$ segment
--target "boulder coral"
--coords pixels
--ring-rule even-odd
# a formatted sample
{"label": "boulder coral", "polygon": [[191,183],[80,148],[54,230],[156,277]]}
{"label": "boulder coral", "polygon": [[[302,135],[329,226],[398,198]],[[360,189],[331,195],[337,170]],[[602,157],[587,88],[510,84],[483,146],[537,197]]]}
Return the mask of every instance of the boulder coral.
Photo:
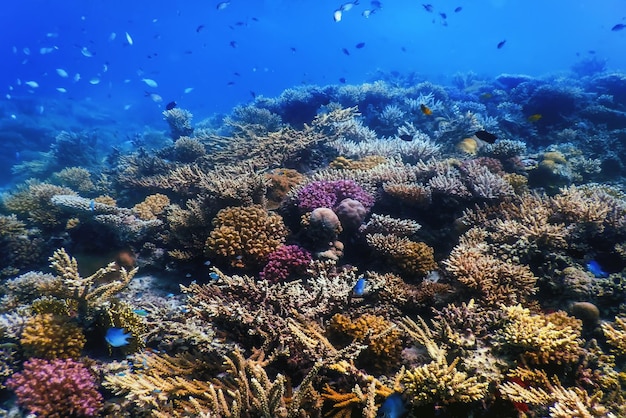
{"label": "boulder coral", "polygon": [[231,266],[241,268],[257,267],[267,262],[269,255],[283,243],[288,233],[281,216],[267,211],[259,206],[249,207],[229,207],[219,211],[213,221],[214,228],[207,239],[205,245],[206,252],[210,255],[216,255],[227,259]]}
{"label": "boulder coral", "polygon": [[72,322],[66,317],[48,313],[36,315],[27,321],[21,336],[20,343],[27,354],[34,357],[51,359],[78,358],[86,342],[86,340],[80,327]]}

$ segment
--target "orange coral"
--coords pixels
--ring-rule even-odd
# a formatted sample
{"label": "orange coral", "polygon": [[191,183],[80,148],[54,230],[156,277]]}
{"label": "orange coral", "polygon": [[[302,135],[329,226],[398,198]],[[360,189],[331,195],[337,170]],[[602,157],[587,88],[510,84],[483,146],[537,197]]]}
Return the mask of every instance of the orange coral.
{"label": "orange coral", "polygon": [[269,254],[285,241],[288,231],[284,224],[281,216],[274,213],[268,212],[259,206],[249,207],[231,207],[220,210],[213,221],[215,227],[206,241],[205,246],[206,252],[226,258],[233,267],[248,268],[254,266],[258,267],[267,261]]}
{"label": "orange coral", "polygon": [[21,336],[20,343],[28,355],[33,357],[50,359],[65,358],[78,358],[86,341],[82,331],[77,325],[70,321],[68,317],[50,314],[49,313],[36,315],[28,319]]}
{"label": "orange coral", "polygon": [[433,270],[437,269],[437,264],[434,259],[434,249],[422,242],[416,242],[404,237],[398,237],[394,235],[370,234],[366,238],[369,246],[379,252],[398,268],[404,272],[415,275],[422,276]]}
{"label": "orange coral", "polygon": [[156,193],[158,194],[147,196],[144,201],[134,206],[133,209],[138,215],[139,218],[143,220],[152,220],[157,219],[157,216],[163,213],[164,209],[170,204],[169,198],[165,195]]}
{"label": "orange coral", "polygon": [[267,199],[267,207],[270,209],[274,209],[278,208],[290,190],[296,185],[301,183],[305,180],[305,176],[301,174],[298,171],[291,169],[280,168],[272,170],[265,174],[265,178],[268,182],[266,197]]}

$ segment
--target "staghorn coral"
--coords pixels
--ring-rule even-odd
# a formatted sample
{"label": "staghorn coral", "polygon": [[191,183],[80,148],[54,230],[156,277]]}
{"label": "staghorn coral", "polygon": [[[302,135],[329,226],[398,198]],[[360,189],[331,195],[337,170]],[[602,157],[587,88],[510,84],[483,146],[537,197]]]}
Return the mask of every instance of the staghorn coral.
{"label": "staghorn coral", "polygon": [[13,375],[7,382],[7,386],[15,391],[19,404],[30,412],[38,416],[50,418],[60,418],[69,416],[90,417],[97,417],[102,407],[102,396],[97,390],[95,380],[91,373],[82,363],[69,359],[46,360],[34,358],[24,362],[24,369],[20,372]]}
{"label": "staghorn coral", "polygon": [[249,268],[263,265],[267,260],[270,253],[283,243],[288,232],[279,214],[269,212],[258,206],[249,207],[231,207],[220,210],[213,221],[214,228],[207,239],[205,248],[207,253],[217,255],[228,260],[232,267]]}
{"label": "staghorn coral", "polygon": [[361,232],[368,234],[375,234],[394,235],[400,237],[409,237],[413,235],[421,229],[421,225],[415,221],[408,219],[399,219],[386,215],[372,214],[367,224],[361,228]]}
{"label": "staghorn coral", "polygon": [[21,334],[20,343],[28,356],[33,357],[49,359],[55,359],[78,358],[86,342],[86,339],[80,327],[67,317],[48,313],[44,314],[39,314],[29,318]]}
{"label": "staghorn coral", "polygon": [[423,242],[418,242],[412,241],[405,237],[399,237],[395,235],[372,234],[368,234],[366,238],[368,245],[375,251],[379,253],[389,260],[392,264],[406,274],[420,276],[424,276],[429,272],[438,268],[438,266],[434,259],[434,250]]}
{"label": "staghorn coral", "polygon": [[170,128],[172,139],[176,140],[177,139],[184,136],[189,136],[193,133],[193,129],[191,125],[191,120],[193,117],[192,113],[184,109],[176,108],[163,111],[162,113]]}
{"label": "staghorn coral", "polygon": [[609,344],[614,347],[615,351],[620,355],[626,355],[626,319],[616,316],[615,319],[614,324],[607,322],[602,322],[601,327],[602,331]]}
{"label": "staghorn coral", "polygon": [[138,204],[133,207],[133,211],[137,214],[140,219],[145,220],[152,220],[157,219],[158,215],[161,215],[166,207],[170,204],[169,198],[165,195],[156,193],[158,194],[147,196],[144,201]]}
{"label": "staghorn coral", "polygon": [[174,154],[176,161],[184,163],[191,163],[206,155],[206,151],[204,146],[201,142],[196,139],[185,136],[180,136],[174,143]]}
{"label": "staghorn coral", "polygon": [[385,182],[382,186],[385,193],[395,199],[399,200],[404,204],[410,206],[421,207],[421,208],[429,206],[432,202],[432,191],[431,187],[418,184],[410,184],[390,182]]}
{"label": "staghorn coral", "polygon": [[523,308],[521,305],[502,307],[505,314],[505,323],[498,335],[498,339],[505,348],[521,353],[522,357],[531,364],[559,364],[577,362],[581,354],[581,348],[580,333],[582,329],[582,322],[568,316],[564,313],[556,313],[548,315],[531,315],[529,309]]}

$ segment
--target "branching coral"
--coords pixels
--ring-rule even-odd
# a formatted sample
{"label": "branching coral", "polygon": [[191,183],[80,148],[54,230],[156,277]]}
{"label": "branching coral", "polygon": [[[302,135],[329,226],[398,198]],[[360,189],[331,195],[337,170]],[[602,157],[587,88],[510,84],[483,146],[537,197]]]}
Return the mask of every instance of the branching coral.
{"label": "branching coral", "polygon": [[45,360],[33,358],[24,363],[24,370],[13,375],[7,382],[7,386],[15,391],[18,398],[18,403],[30,412],[42,417],[59,418],[70,416],[93,417],[97,416],[102,407],[102,396],[97,390],[95,380],[88,369],[83,364],[70,359]]}
{"label": "branching coral", "polygon": [[423,276],[438,267],[434,259],[434,253],[433,249],[424,243],[412,241],[405,237],[399,237],[395,235],[369,234],[366,238],[369,246],[389,260],[394,266],[398,267],[401,271],[411,275]]}
{"label": "branching coral", "polygon": [[188,136],[193,133],[193,129],[191,125],[191,120],[193,117],[192,113],[184,109],[176,108],[163,111],[163,115],[169,126],[171,131],[171,135],[173,139],[177,139],[183,136]]}
{"label": "branching coral", "polygon": [[268,262],[261,272],[260,277],[271,282],[282,282],[291,277],[296,277],[305,273],[308,266],[312,259],[311,254],[306,250],[296,245],[282,245],[268,255]]}
{"label": "branching coral", "polygon": [[52,202],[52,198],[56,195],[77,195],[71,189],[46,183],[30,183],[16,192],[5,197],[3,203],[6,208],[19,216],[23,216],[36,225],[41,228],[47,229],[54,228],[64,225],[67,219],[62,216],[62,212]]}
{"label": "branching coral", "polygon": [[134,206],[133,209],[138,215],[140,219],[145,220],[150,220],[157,219],[158,215],[161,215],[166,207],[170,204],[169,198],[165,195],[156,193],[158,194],[147,196],[144,201]]}
{"label": "branching coral", "polygon": [[233,267],[247,268],[259,266],[266,262],[270,253],[283,243],[287,234],[287,230],[283,223],[282,218],[277,214],[266,211],[257,205],[250,207],[232,207],[223,209],[218,213],[213,221],[215,227],[206,240],[206,251],[210,254],[215,254],[228,260]]}
{"label": "branching coral", "polygon": [[611,346],[615,347],[616,351],[621,355],[626,355],[626,319],[619,317],[615,317],[615,321],[614,324],[606,322],[602,323],[601,326],[603,332],[607,340]]}
{"label": "branching coral", "polygon": [[77,191],[80,193],[85,193],[94,192],[95,186],[91,178],[91,174],[87,169],[80,167],[68,167],[56,173],[53,173],[52,179],[53,177],[54,182],[61,185]]}

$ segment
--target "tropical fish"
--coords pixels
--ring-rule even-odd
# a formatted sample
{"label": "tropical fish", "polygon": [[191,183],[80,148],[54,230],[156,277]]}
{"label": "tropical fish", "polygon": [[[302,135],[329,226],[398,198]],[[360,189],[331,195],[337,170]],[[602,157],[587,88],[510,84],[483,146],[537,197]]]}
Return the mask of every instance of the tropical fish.
{"label": "tropical fish", "polygon": [[335,22],[340,22],[342,18],[342,10],[338,9],[333,12],[333,18]]}
{"label": "tropical fish", "polygon": [[339,80],[340,83],[345,84],[346,82],[346,78],[342,77],[340,77]]}
{"label": "tropical fish", "polygon": [[420,108],[423,114],[428,116],[432,115],[433,112],[432,111],[429,107],[424,104],[420,104]]}
{"label": "tropical fish", "polygon": [[361,14],[364,18],[369,18],[371,14],[372,14],[376,11],[374,10],[365,9]]}
{"label": "tropical fish", "polygon": [[360,42],[356,44],[355,47],[355,48],[360,49],[364,47],[365,45],[365,43],[364,42]]}
{"label": "tropical fish", "polygon": [[41,55],[50,54],[48,53],[55,52],[53,51],[60,49],[56,46],[52,47],[44,47],[40,48],[40,51],[39,51]]}
{"label": "tropical fish", "polygon": [[196,32],[198,33],[203,30],[205,26],[206,25],[202,24],[198,26],[197,25]]}
{"label": "tropical fish", "polygon": [[413,141],[414,137],[413,135],[409,134],[401,134],[403,135],[399,135],[399,138],[404,141],[411,142],[409,141]]}
{"label": "tropical fish", "polygon": [[209,274],[209,278],[213,280],[217,280],[219,279],[219,275],[215,272],[210,272]]}
{"label": "tropical fish", "polygon": [[145,78],[144,78],[140,81],[142,81],[147,85],[152,88],[154,88],[158,87],[158,86],[157,82],[151,79]]}
{"label": "tropical fish", "polygon": [[216,9],[219,11],[226,9],[230,4],[230,1],[222,1],[224,2],[220,2],[216,5]]}
{"label": "tropical fish", "polygon": [[89,79],[89,83],[93,85],[96,85],[100,83],[100,79],[96,77]]}
{"label": "tropical fish", "polygon": [[136,315],[142,316],[144,317],[148,315],[148,312],[144,309],[137,309],[133,310],[133,313],[138,314]]}
{"label": "tropical fish", "polygon": [[377,9],[383,8],[382,7],[382,3],[380,1],[376,0],[372,0],[370,3],[371,7]]}
{"label": "tropical fish", "polygon": [[184,93],[187,94],[194,90],[194,88],[192,87],[188,87],[184,89]]}
{"label": "tropical fish", "polygon": [[73,78],[74,83],[75,82],[78,82],[81,78],[80,74],[78,73],[76,73]]}
{"label": "tropical fish", "polygon": [[458,8],[457,6],[454,10],[455,13],[458,13],[462,11],[462,7],[460,5]]}
{"label": "tropical fish", "polygon": [[56,90],[61,93],[65,93],[68,91],[65,88],[61,87],[57,87]]}
{"label": "tropical fish", "polygon": [[39,84],[35,81],[27,81],[23,83],[32,88],[38,88],[39,86]]}
{"label": "tropical fish", "polygon": [[500,49],[505,45],[506,41],[507,40],[504,40],[500,41],[497,45],[497,49]]}
{"label": "tropical fish", "polygon": [[626,28],[626,25],[621,23],[615,25],[610,29],[613,31],[620,31]]}
{"label": "tropical fish", "polygon": [[342,52],[346,55],[349,56],[350,54],[350,53],[346,48],[342,48]]}
{"label": "tropical fish", "polygon": [[596,278],[605,278],[609,276],[609,274],[603,270],[603,269],[599,263],[595,260],[590,260],[586,265],[587,268],[589,272],[593,274]]}
{"label": "tropical fish", "polygon": [[402,417],[406,410],[403,399],[399,393],[395,392],[388,396],[379,408],[377,412],[377,418],[398,418]]}
{"label": "tropical fish", "polygon": [[81,50],[81,54],[86,57],[93,57],[93,53],[86,47],[82,47]]}
{"label": "tropical fish", "polygon": [[352,9],[355,5],[358,5],[359,0],[354,0],[356,1],[344,3],[340,6],[339,10],[344,11],[348,11]]}
{"label": "tropical fish", "polygon": [[126,39],[128,43],[128,44],[132,46],[133,44],[134,43],[132,38],[128,32],[125,32]]}
{"label": "tropical fish", "polygon": [[92,212],[96,211],[95,210],[95,202],[92,198],[92,200],[90,200],[89,205],[89,210]]}
{"label": "tropical fish", "polygon": [[167,109],[165,110],[170,110],[174,109],[177,105],[177,103],[176,101],[172,101],[168,103],[167,104],[165,108]]}
{"label": "tropical fish", "polygon": [[352,290],[352,294],[355,296],[360,297],[364,295],[365,293],[365,289],[367,282],[367,281],[364,277],[360,277],[357,281]]}
{"label": "tropical fish", "polygon": [[114,41],[116,38],[117,34],[115,32],[111,32],[111,34],[110,34],[108,39],[110,40],[108,41]]}
{"label": "tropical fish", "polygon": [[230,41],[229,45],[233,48],[237,48],[238,46],[237,42],[233,40],[234,41]]}
{"label": "tropical fish", "polygon": [[536,122],[542,118],[542,114],[537,114],[539,113],[531,115],[527,118],[528,121],[532,123]]}
{"label": "tropical fish", "polygon": [[112,327],[106,331],[105,339],[110,346],[115,347],[123,347],[131,343],[127,340],[132,337],[132,333],[124,333],[124,328]]}
{"label": "tropical fish", "polygon": [[156,103],[159,103],[163,101],[163,98],[159,95],[155,93],[151,93],[147,92],[145,94],[146,97],[150,97],[150,99]]}
{"label": "tropical fish", "polygon": [[474,135],[479,139],[485,142],[490,143],[494,143],[497,138],[497,136],[484,130],[480,130],[474,133]]}
{"label": "tropical fish", "polygon": [[423,7],[427,12],[432,13],[434,11],[434,7],[430,4],[422,4]]}
{"label": "tropical fish", "polygon": [[443,12],[440,12],[439,14],[441,18],[445,20],[446,18],[447,20],[447,14]]}

